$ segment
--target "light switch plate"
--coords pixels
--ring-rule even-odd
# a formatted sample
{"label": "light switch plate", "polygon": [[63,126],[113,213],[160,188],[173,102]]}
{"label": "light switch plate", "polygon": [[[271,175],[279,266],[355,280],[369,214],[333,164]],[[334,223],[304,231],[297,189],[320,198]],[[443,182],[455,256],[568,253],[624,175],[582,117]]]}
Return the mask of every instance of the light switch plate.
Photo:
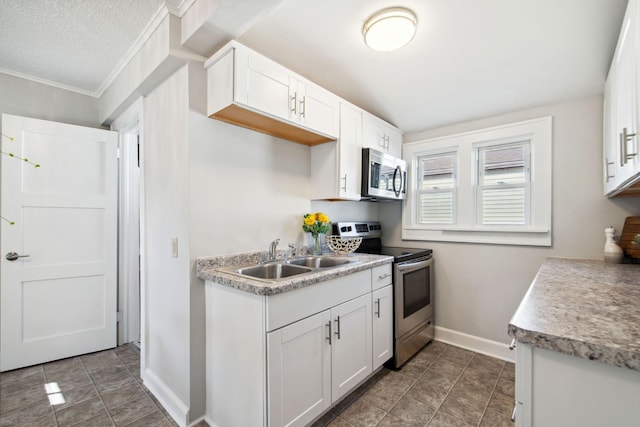
{"label": "light switch plate", "polygon": [[175,237],[171,239],[171,251],[172,257],[177,258],[178,256],[178,239],[179,238]]}

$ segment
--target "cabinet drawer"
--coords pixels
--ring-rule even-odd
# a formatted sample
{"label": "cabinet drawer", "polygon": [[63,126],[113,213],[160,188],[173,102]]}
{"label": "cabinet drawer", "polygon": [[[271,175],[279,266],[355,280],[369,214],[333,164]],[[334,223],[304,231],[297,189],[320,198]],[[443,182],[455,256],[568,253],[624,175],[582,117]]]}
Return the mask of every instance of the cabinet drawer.
{"label": "cabinet drawer", "polygon": [[365,270],[323,282],[292,291],[272,296],[268,296],[266,300],[266,321],[267,331],[271,331],[342,303],[349,300],[371,292],[371,270]]}
{"label": "cabinet drawer", "polygon": [[392,264],[385,264],[380,266],[375,267],[371,270],[372,278],[372,290],[375,290],[391,284],[392,284]]}

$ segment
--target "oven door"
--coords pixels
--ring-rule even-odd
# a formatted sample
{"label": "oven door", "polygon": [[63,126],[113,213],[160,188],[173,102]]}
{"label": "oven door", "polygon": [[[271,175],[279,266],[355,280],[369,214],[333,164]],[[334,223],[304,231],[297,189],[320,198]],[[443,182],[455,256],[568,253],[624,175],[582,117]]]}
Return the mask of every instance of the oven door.
{"label": "oven door", "polygon": [[433,258],[429,257],[395,264],[394,271],[395,278],[394,287],[395,321],[395,336],[400,337],[433,317],[433,306],[432,302],[433,294],[432,290],[433,278]]}

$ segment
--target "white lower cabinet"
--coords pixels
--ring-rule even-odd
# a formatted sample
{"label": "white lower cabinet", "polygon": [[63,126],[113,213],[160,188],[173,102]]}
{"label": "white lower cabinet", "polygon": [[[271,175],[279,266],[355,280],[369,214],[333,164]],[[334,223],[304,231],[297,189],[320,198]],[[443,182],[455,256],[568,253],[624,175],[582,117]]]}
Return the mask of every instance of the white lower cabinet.
{"label": "white lower cabinet", "polygon": [[369,294],[360,297],[272,332],[268,333],[267,359],[269,384],[269,426],[304,426],[314,419],[363,380],[372,372],[371,331],[371,300]]}
{"label": "white lower cabinet", "polygon": [[[370,376],[375,369],[392,356],[390,337],[392,329],[391,286],[381,286],[391,276],[389,264],[272,296],[262,296],[206,281],[207,338],[206,419],[211,426],[240,427],[249,426],[303,426],[308,424]],[[372,292],[372,282],[376,282]]]}
{"label": "white lower cabinet", "polygon": [[381,366],[393,356],[393,290],[391,284],[380,289],[375,290],[372,294],[373,314],[373,340],[372,344],[373,352],[373,368],[374,370]]}
{"label": "white lower cabinet", "polygon": [[331,320],[330,309],[272,332],[268,333],[268,376],[269,426],[280,426],[306,425],[331,405],[331,347],[328,340],[328,325]]}
{"label": "white lower cabinet", "polygon": [[346,394],[369,375],[372,371],[372,333],[371,300],[370,294],[368,294],[344,303],[330,310],[333,323],[331,344],[332,366],[332,398],[334,402]]}
{"label": "white lower cabinet", "polygon": [[638,426],[640,418],[640,372],[622,367],[617,367],[603,363],[536,347],[518,342],[516,349],[516,427],[595,427],[606,426],[627,427]]}

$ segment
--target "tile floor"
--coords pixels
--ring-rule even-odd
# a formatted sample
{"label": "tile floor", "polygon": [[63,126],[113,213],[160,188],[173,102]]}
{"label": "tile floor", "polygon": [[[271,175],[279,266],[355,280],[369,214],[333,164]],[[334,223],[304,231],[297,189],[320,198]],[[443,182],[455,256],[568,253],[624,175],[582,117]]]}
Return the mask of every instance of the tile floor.
{"label": "tile floor", "polygon": [[[314,424],[314,427],[397,426],[465,427],[470,426],[490,427],[511,426],[510,417],[514,399],[514,365],[500,360],[438,342],[434,342],[426,347],[398,371],[384,369],[360,387]],[[131,345],[125,345],[114,349],[8,372],[0,374],[0,426],[132,426],[176,426],[176,424],[142,384],[139,375],[139,350]],[[44,386],[48,383],[57,383],[66,402],[52,406]],[[52,399],[56,398],[56,390],[49,390]],[[202,422],[196,427],[206,427],[207,423]]]}
{"label": "tile floor", "polygon": [[513,426],[510,419],[514,404],[514,393],[515,365],[504,361],[438,342],[432,342],[397,371],[383,369],[314,424],[314,427],[391,426],[467,427],[471,426],[490,427]]}
{"label": "tile floor", "polygon": [[[93,427],[106,426],[177,426],[142,384],[140,378],[139,350],[132,345],[124,345],[114,349],[7,372],[0,374],[0,426],[89,426]],[[55,400],[60,394],[56,395],[56,390],[45,390],[44,384],[56,383],[64,399],[64,403],[51,405],[49,396]]]}

